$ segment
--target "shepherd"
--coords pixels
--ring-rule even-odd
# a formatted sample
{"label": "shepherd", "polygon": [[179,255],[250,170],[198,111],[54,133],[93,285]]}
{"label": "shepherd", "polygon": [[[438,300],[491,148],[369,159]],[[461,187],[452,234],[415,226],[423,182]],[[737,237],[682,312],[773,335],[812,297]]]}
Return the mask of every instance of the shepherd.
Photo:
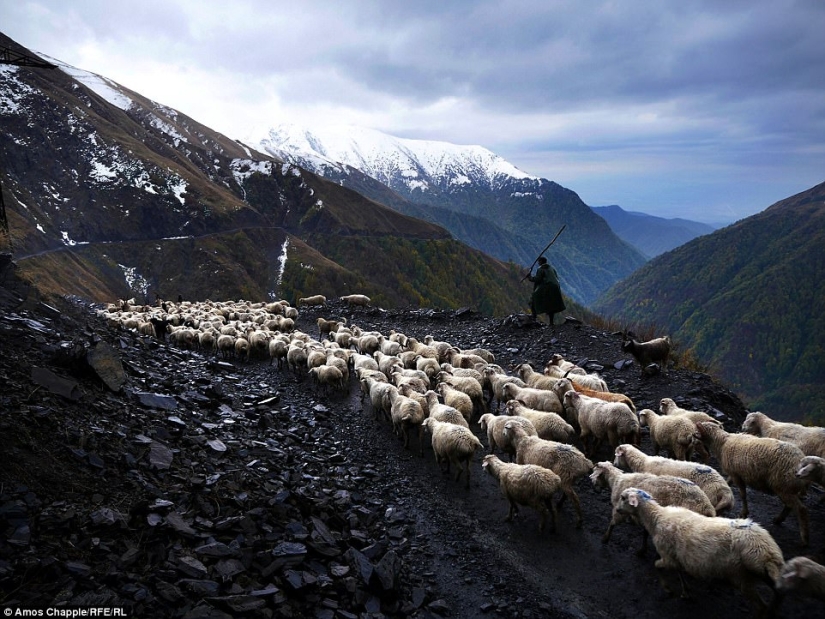
{"label": "shepherd", "polygon": [[563,299],[557,273],[544,256],[540,256],[537,260],[538,266],[535,275],[528,275],[528,279],[534,283],[530,306],[533,319],[536,319],[539,314],[548,313],[548,323],[553,326],[555,313],[561,312],[566,309]]}

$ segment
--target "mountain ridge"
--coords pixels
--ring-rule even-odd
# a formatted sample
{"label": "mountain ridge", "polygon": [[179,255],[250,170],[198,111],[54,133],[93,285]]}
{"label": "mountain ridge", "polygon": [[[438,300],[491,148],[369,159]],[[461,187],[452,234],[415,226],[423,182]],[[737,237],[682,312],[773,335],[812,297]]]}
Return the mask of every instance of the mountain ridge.
{"label": "mountain ridge", "polygon": [[[462,146],[441,142],[396,138],[377,131],[351,127],[307,129],[290,125],[272,129],[253,146],[265,152],[309,169],[346,186],[357,186],[359,191],[402,212],[411,213],[442,225],[463,241],[499,259],[529,266],[560,227],[566,225],[568,231],[548,253],[548,259],[557,267],[564,291],[581,303],[590,303],[605,289],[643,264],[646,260],[635,248],[617,237],[603,219],[595,215],[573,191],[551,181],[526,174],[499,156],[480,146]],[[397,198],[387,200],[387,191],[386,186]]]}
{"label": "mountain ridge", "polygon": [[607,221],[613,231],[621,238],[633,246],[648,258],[652,258],[686,243],[696,237],[713,232],[716,228],[708,224],[681,218],[665,218],[634,211],[626,211],[616,204],[607,206],[591,206],[592,210]]}
{"label": "mountain ridge", "polygon": [[657,325],[680,341],[749,401],[752,408],[760,408],[771,417],[825,422],[825,397],[821,388],[825,381],[822,353],[825,348],[825,318],[817,309],[825,305],[825,207],[825,182],[774,204],[759,213],[661,255],[605,293],[594,306],[594,310],[629,321]]}
{"label": "mountain ridge", "polygon": [[[108,80],[62,64],[63,68],[42,72],[3,64],[0,70],[0,103],[4,110],[4,131],[0,138],[0,167],[10,235],[1,235],[21,260],[22,273],[49,294],[82,289],[96,302],[131,296],[205,298],[266,298],[275,295],[293,299],[310,294],[366,293],[388,307],[430,303],[432,294],[450,310],[466,305],[468,299],[486,296],[485,311],[502,314],[518,311],[527,293],[515,268],[478,253],[450,237],[444,227],[405,215],[316,175],[230,139],[180,113]],[[388,238],[403,242],[412,255],[438,251],[450,258],[438,275],[417,272],[406,286],[375,278],[374,261],[389,264]],[[311,245],[312,240],[357,236],[363,253],[330,257]],[[476,264],[474,281],[466,281],[461,265]],[[1,35],[5,46],[29,51]]]}

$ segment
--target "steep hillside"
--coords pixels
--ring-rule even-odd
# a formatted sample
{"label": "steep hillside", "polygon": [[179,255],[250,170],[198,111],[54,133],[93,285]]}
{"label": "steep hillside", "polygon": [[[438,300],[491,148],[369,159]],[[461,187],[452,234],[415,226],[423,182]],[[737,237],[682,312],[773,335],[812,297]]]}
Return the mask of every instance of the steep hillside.
{"label": "steep hillside", "polygon": [[[185,298],[294,297],[314,292],[334,296],[358,291],[376,297],[386,307],[424,304],[453,308],[474,304],[488,312],[507,313],[522,309],[529,291],[515,266],[501,263],[452,239],[448,231],[433,223],[405,215],[315,174],[251,149],[111,81],[50,59],[59,67],[56,71],[0,65],[0,101],[5,127],[0,137],[0,171],[9,230],[6,242],[25,275],[45,294],[79,294],[100,302],[118,296]],[[408,277],[387,278],[387,272],[405,273],[405,261],[429,267]],[[14,48],[16,43],[0,36],[0,43]],[[428,263],[435,254],[443,258],[437,266]]]}
{"label": "steep hillside", "polygon": [[617,205],[590,207],[594,212],[604,219],[617,236],[630,244],[644,255],[651,258],[682,245],[697,237],[713,232],[715,228],[707,224],[679,218],[663,218],[638,212],[626,211]]}
{"label": "steep hillside", "polygon": [[[457,238],[499,259],[529,265],[561,226],[568,225],[565,233],[548,253],[548,258],[558,269],[565,293],[587,305],[611,285],[643,264],[645,259],[638,251],[617,237],[603,219],[595,215],[574,192],[550,181],[528,175],[492,152],[479,146],[462,146],[441,142],[403,139],[359,127],[321,127],[310,131],[282,124],[254,143],[257,148],[357,190],[402,212],[424,218],[444,226]],[[364,175],[375,180],[366,182]]]}
{"label": "steep hillside", "polygon": [[684,347],[690,348],[748,400],[750,407],[783,418],[825,421],[825,320],[821,310],[825,305],[825,183],[770,206],[763,212],[699,239],[657,258],[606,293],[596,304],[596,310],[628,321],[655,324],[675,335]]}

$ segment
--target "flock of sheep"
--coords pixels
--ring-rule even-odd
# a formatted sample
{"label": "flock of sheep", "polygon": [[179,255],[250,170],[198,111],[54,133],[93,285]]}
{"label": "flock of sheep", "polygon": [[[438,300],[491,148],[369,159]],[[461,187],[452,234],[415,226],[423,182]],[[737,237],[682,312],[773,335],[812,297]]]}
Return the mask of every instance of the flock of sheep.
{"label": "flock of sheep", "polygon": [[[132,300],[112,304],[100,312],[111,324],[243,362],[258,358],[314,380],[317,390],[347,392],[353,373],[376,420],[385,420],[409,449],[413,435],[423,456],[427,435],[438,465],[469,486],[472,458],[484,445],[470,428],[475,422],[486,435],[489,453],[483,457],[482,469],[496,479],[509,505],[508,521],[525,505],[538,511],[543,532],[548,517],[554,530],[558,505],[568,498],[576,513],[577,526],[582,527],[582,511],[574,485],[587,474],[594,485],[610,488],[613,514],[602,541],[608,541],[615,524],[629,520],[643,526],[643,551],[650,537],[657,551],[661,585],[670,590],[665,574],[675,570],[681,581],[683,572],[699,579],[725,579],[739,588],[762,612],[774,611],[786,590],[825,599],[825,567],[803,556],[787,561],[769,533],[748,517],[747,488],[776,494],[783,506],[777,524],[793,511],[798,520],[801,542],[809,544],[808,513],[803,501],[810,484],[825,485],[825,428],[778,422],[761,413],[749,413],[740,433],[727,433],[717,420],[703,412],[680,409],[671,398],[661,399],[659,411],[637,410],[628,396],[610,391],[603,380],[555,354],[540,372],[524,363],[509,375],[486,349],[464,350],[428,335],[420,341],[402,333],[365,331],[343,319],[317,318],[318,338],[294,329],[298,310],[286,302],[163,302],[156,306],[139,306]],[[665,370],[671,341],[662,338],[648,342],[624,343],[642,367],[659,362]],[[645,454],[639,447],[642,426],[648,426],[655,454]],[[591,461],[606,441],[616,455],[613,463]],[[729,483],[737,487],[742,505],[738,520],[719,515],[733,510],[734,496]],[[754,585],[764,581],[777,592],[769,605],[761,598]],[[341,299],[352,305],[369,305],[369,297],[354,294]],[[327,299],[320,295],[300,299],[298,305],[324,305]],[[708,464],[712,455],[725,476]],[[664,449],[670,457],[657,455]]]}

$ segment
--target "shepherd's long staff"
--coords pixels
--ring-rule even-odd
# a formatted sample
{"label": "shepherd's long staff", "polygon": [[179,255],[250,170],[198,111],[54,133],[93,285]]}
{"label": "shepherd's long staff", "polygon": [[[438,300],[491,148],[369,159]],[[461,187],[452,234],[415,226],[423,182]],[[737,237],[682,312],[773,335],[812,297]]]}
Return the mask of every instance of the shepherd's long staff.
{"label": "shepherd's long staff", "polygon": [[562,232],[566,227],[565,223],[556,234],[550,242],[542,251],[534,261],[530,267],[527,274],[522,278],[522,282],[530,276],[532,269],[538,261],[538,260],[553,244],[557,239]]}

